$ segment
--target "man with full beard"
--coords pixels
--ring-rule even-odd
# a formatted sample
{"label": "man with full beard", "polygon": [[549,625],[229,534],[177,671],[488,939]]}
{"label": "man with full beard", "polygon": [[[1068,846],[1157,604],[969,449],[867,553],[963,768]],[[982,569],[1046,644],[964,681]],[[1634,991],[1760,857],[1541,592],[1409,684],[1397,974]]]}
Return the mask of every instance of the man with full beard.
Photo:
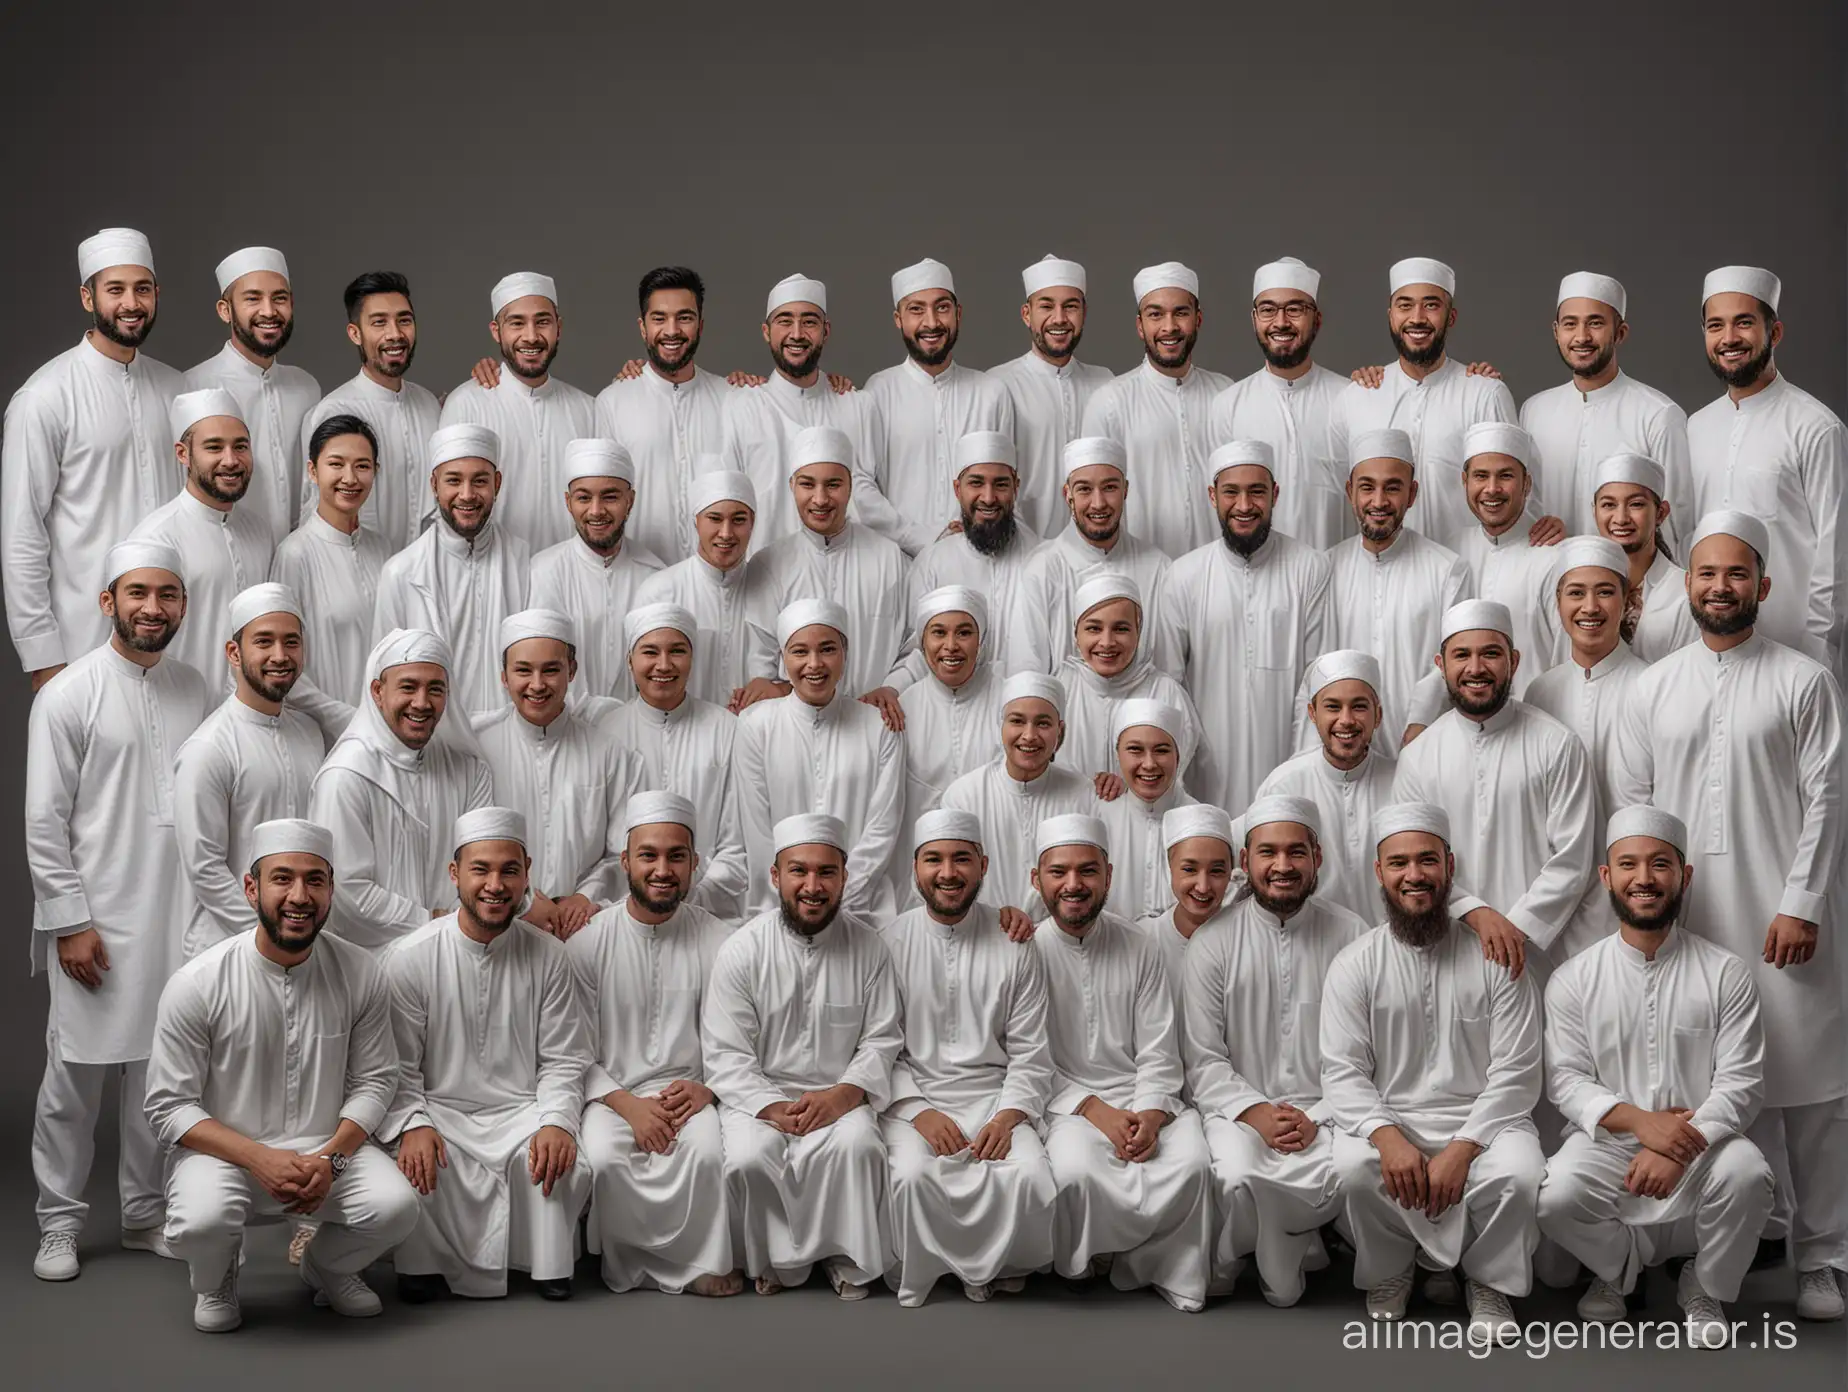
{"label": "man with full beard", "polygon": [[1260,266],[1253,275],[1251,321],[1265,365],[1221,393],[1212,403],[1208,428],[1210,443],[1216,446],[1235,440],[1261,440],[1270,445],[1277,463],[1279,488],[1276,523],[1281,531],[1321,551],[1354,534],[1354,520],[1343,496],[1345,458],[1334,455],[1328,429],[1335,402],[1348,379],[1312,361],[1311,353],[1323,321],[1318,302],[1320,273],[1292,256]]}
{"label": "man with full beard", "polygon": [[875,444],[879,483],[896,514],[891,538],[913,557],[938,536],[955,515],[952,488],[956,442],[971,431],[996,430],[1012,436],[1015,426],[1013,402],[1004,384],[988,375],[952,361],[963,314],[949,267],[927,258],[892,275],[893,319],[906,347],[906,361],[873,374],[866,391],[883,422],[884,440]]}
{"label": "man with full beard", "polygon": [[1593,1270],[1593,1282],[1577,1303],[1580,1319],[1609,1323],[1626,1318],[1625,1300],[1643,1269],[1677,1255],[1693,1256],[1681,1269],[1677,1295],[1699,1345],[1724,1348],[1732,1332],[1719,1302],[1736,1299],[1771,1207],[1774,1179],[1764,1156],[1744,1133],[1758,1115],[1764,1090],[1764,1036],[1750,967],[1700,936],[1673,931],[1693,873],[1686,861],[1687,831],[1678,816],[1640,805],[1613,813],[1600,877],[1620,928],[1559,969],[1545,991],[1546,1082],[1549,1094],[1573,1128],[1549,1162],[1539,1198],[1539,1227]]}
{"label": "man with full beard", "polygon": [[746,922],[719,948],[703,1005],[701,1046],[708,1084],[718,1097],[728,1193],[743,1251],[736,1254],[762,1296],[804,1283],[818,1261],[842,1300],[859,1300],[891,1263],[887,1161],[876,1118],[892,1101],[893,1067],[903,1040],[901,1001],[889,954],[869,926],[840,909],[848,875],[849,837],[839,818],[803,813],[780,820],[773,829],[772,907]]}
{"label": "man with full beard", "polygon": [[181,960],[186,889],[173,824],[172,756],[210,709],[204,681],[190,666],[163,658],[188,609],[181,557],[165,544],[127,540],[111,548],[99,575],[105,586],[98,600],[111,637],[49,681],[32,705],[27,739],[25,822],[26,856],[34,902],[32,952],[34,974],[51,968],[47,1059],[37,1101],[32,1150],[41,1240],[33,1272],[43,1280],[71,1280],[79,1274],[76,1243],[89,1209],[83,1198],[107,1078],[116,1074],[122,1093],[121,1216],[124,1247],[162,1252],[161,1158],[141,1104],[160,989]]}
{"label": "man with full beard", "polygon": [[592,1224],[605,1284],[616,1293],[641,1288],[722,1297],[740,1292],[728,1214],[719,1117],[700,1046],[702,1003],[717,955],[733,926],[687,901],[700,859],[696,846],[697,809],[674,792],[641,793],[628,801],[621,865],[628,882],[628,897],[597,914],[568,941],[566,955],[586,1001],[595,1060],[587,1077],[581,1143],[593,1173]]}
{"label": "man with full beard", "polygon": [[299,478],[303,421],[321,398],[319,382],[304,369],[278,361],[292,334],[294,298],[286,258],[274,247],[246,247],[223,259],[216,268],[218,317],[231,331],[221,351],[191,368],[185,376],[188,389],[220,388],[231,393],[241,404],[241,416],[252,432],[253,476],[244,506],[269,520],[273,542],[279,545],[295,526],[305,504],[312,511],[313,501],[305,496]]}
{"label": "man with full beard", "polygon": [[1373,1320],[1397,1320],[1407,1313],[1415,1270],[1460,1268],[1466,1279],[1469,1342],[1478,1348],[1518,1340],[1520,1331],[1508,1299],[1528,1294],[1536,1242],[1535,1206],[1545,1164],[1530,1113],[1541,1092],[1542,1026],[1533,981],[1487,959],[1447,906],[1453,881],[1449,818],[1441,806],[1413,802],[1386,807],[1374,818],[1375,864],[1387,919],[1340,953],[1328,968],[1321,999],[1322,1098],[1334,1131],[1334,1164],[1356,1253],[1354,1278]]}
{"label": "man with full beard", "polygon": [[1189,1093],[1200,1110],[1212,1161],[1217,1203],[1212,1288],[1227,1294],[1249,1259],[1255,1257],[1263,1295],[1272,1306],[1292,1306],[1302,1295],[1305,1270],[1327,1265],[1317,1231],[1340,1215],[1340,1201],[1320,1072],[1320,1041],[1305,1022],[1314,1018],[1328,969],[1337,954],[1368,931],[1363,920],[1317,893],[1322,866],[1320,817],[1314,804],[1301,797],[1258,798],[1247,811],[1240,863],[1247,877],[1232,902],[1193,934],[1174,987],[1183,1004],[1183,1050]]}
{"label": "man with full beard", "polygon": [[1559,516],[1571,535],[1594,531],[1595,471],[1603,460],[1618,453],[1640,453],[1658,462],[1664,471],[1671,511],[1663,526],[1670,543],[1680,543],[1691,521],[1694,493],[1688,453],[1687,414],[1669,396],[1620,371],[1618,355],[1630,332],[1625,287],[1611,276],[1579,271],[1561,279],[1552,330],[1558,354],[1572,377],[1527,399],[1520,408],[1520,423],[1536,441],[1537,455],[1533,469],[1535,495],[1543,510]]}
{"label": "man with full beard", "polygon": [[1843,632],[1848,626],[1848,529],[1842,522],[1844,474],[1848,472],[1848,430],[1819,400],[1791,384],[1777,369],[1774,356],[1784,332],[1777,314],[1782,285],[1777,275],[1758,267],[1728,266],[1709,273],[1703,287],[1703,326],[1708,362],[1727,390],[1689,419],[1688,433],[1696,516],[1723,509],[1742,510],[1768,520],[1769,550],[1762,556],[1768,572],[1780,578],[1761,619],[1767,636],[1825,663],[1841,679]]}
{"label": "man with full beard", "polygon": [[1687,930],[1732,951],[1750,966],[1762,1007],[1766,1035],[1764,1111],[1748,1131],[1779,1176],[1774,1235],[1789,1233],[1799,1283],[1798,1314],[1808,1319],[1842,1318],[1842,1282],[1848,1269],[1848,1107],[1848,1041],[1831,894],[1840,882],[1844,816],[1842,695],[1838,684],[1819,663],[1757,631],[1761,605],[1773,589],[1765,560],[1773,544],[1769,524],[1748,512],[1717,512],[1703,517],[1691,536],[1687,593],[1701,639],[1649,667],[1626,703],[1615,748],[1618,772],[1615,796],[1624,804],[1651,802],[1688,824],[1690,859],[1700,888],[1685,910]]}
{"label": "man with full beard", "polygon": [[167,1183],[167,1235],[175,1256],[189,1264],[196,1329],[226,1333],[242,1323],[237,1281],[246,1222],[254,1215],[314,1218],[316,1225],[299,1265],[317,1303],[348,1317],[377,1316],[383,1307],[360,1273],[409,1234],[418,1220],[417,1194],[368,1136],[381,1125],[400,1082],[389,986],[370,954],[322,931],[332,905],[332,835],[319,824],[278,818],[252,828],[242,890],[258,921],[177,970],[161,997],[149,1070],[146,1119],[175,1157]]}
{"label": "man with full beard", "polygon": [[132,228],[110,228],[84,240],[78,250],[81,304],[93,323],[80,343],[46,363],[15,393],[7,407],[0,445],[0,548],[9,632],[35,692],[63,666],[107,639],[111,626],[96,612],[95,583],[109,549],[176,492],[167,409],[185,387],[181,373],[139,351],[155,324],[159,293],[148,240]]}

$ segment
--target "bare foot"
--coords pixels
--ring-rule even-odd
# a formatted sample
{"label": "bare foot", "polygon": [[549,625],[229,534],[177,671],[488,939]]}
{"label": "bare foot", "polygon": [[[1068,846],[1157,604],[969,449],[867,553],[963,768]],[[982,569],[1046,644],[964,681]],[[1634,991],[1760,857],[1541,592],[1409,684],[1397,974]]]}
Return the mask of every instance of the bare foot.
{"label": "bare foot", "polygon": [[754,1279],[754,1287],[755,1293],[761,1296],[772,1296],[780,1293],[786,1288],[771,1276],[760,1276]]}
{"label": "bare foot", "polygon": [[707,1274],[695,1278],[687,1288],[691,1294],[708,1297],[727,1297],[739,1294],[743,1289],[743,1279],[740,1274],[733,1272],[722,1274]]}

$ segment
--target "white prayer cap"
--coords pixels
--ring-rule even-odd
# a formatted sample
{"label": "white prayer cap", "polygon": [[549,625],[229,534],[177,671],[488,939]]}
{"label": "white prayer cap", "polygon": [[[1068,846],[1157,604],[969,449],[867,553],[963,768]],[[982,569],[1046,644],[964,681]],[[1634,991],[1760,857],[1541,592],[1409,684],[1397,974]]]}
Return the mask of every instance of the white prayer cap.
{"label": "white prayer cap", "polygon": [[577,478],[613,478],[634,484],[635,469],[632,455],[625,446],[614,440],[599,438],[578,438],[567,442],[559,475],[566,487]]}
{"label": "white prayer cap", "polygon": [[1421,832],[1438,836],[1448,846],[1451,840],[1450,818],[1443,806],[1421,802],[1402,802],[1381,808],[1375,812],[1372,824],[1373,843],[1376,847],[1389,837],[1405,832]]}
{"label": "white prayer cap", "polygon": [[1315,301],[1319,295],[1320,273],[1296,257],[1286,256],[1260,266],[1253,275],[1252,296],[1254,301],[1267,291],[1286,289],[1300,290],[1310,301]]}
{"label": "white prayer cap", "polygon": [[518,299],[529,296],[541,296],[557,307],[558,297],[555,283],[552,277],[534,272],[515,272],[504,277],[496,283],[491,292],[491,317],[497,317],[504,307]]}
{"label": "white prayer cap", "polygon": [[284,818],[259,822],[251,831],[250,856],[247,868],[253,870],[262,859],[269,855],[304,853],[319,857],[332,868],[334,845],[331,830],[306,819]]}
{"label": "white prayer cap", "polygon": [[1167,288],[1177,288],[1185,291],[1198,300],[1201,291],[1197,273],[1179,261],[1169,261],[1143,268],[1136,273],[1133,282],[1134,295],[1138,306],[1146,296],[1157,290]]}
{"label": "white prayer cap", "polygon": [[1661,464],[1645,455],[1625,452],[1612,455],[1600,462],[1594,473],[1593,493],[1612,483],[1626,483],[1644,487],[1659,500],[1664,496],[1666,484],[1665,469]]}
{"label": "white prayer cap", "polygon": [[1062,814],[1042,820],[1038,825],[1035,834],[1035,859],[1051,849],[1067,845],[1087,845],[1096,847],[1108,854],[1109,844],[1107,828],[1101,819],[1087,814]]}
{"label": "white prayer cap", "polygon": [[773,855],[780,855],[784,850],[803,845],[819,844],[830,846],[846,854],[850,849],[846,828],[842,820],[830,814],[795,814],[781,819],[773,826]]}
{"label": "white prayer cap", "polygon": [[721,502],[730,501],[741,503],[755,513],[758,507],[754,487],[749,477],[741,472],[726,470],[711,470],[694,474],[688,484],[688,498],[692,512],[696,515]]}
{"label": "white prayer cap", "polygon": [[540,607],[532,607],[506,616],[498,626],[499,652],[504,662],[506,651],[516,643],[530,639],[541,638],[553,640],[575,647],[577,641],[575,624],[571,616],[557,610]]}
{"label": "white prayer cap", "polygon": [[972,467],[1002,465],[1017,470],[1017,453],[1013,436],[1006,432],[982,430],[965,433],[958,440],[954,451],[953,478]]}
{"label": "white prayer cap", "polygon": [[1745,542],[1756,552],[1762,563],[1768,561],[1770,548],[1768,530],[1764,521],[1753,513],[1731,510],[1715,510],[1702,515],[1688,544],[1690,564],[1693,551],[1702,541],[1715,535],[1727,535]]}
{"label": "white prayer cap", "polygon": [[1349,460],[1350,472],[1361,463],[1371,459],[1384,458],[1415,464],[1415,453],[1408,432],[1395,428],[1380,428],[1359,432],[1350,441]]}
{"label": "white prayer cap", "polygon": [[636,644],[648,633],[663,629],[670,629],[680,633],[691,642],[696,641],[698,634],[697,619],[690,611],[677,604],[662,602],[643,605],[629,610],[624,618],[624,642],[626,651],[632,651]]}
{"label": "white prayer cap", "polygon": [[1483,421],[1470,426],[1465,433],[1463,454],[1465,461],[1482,454],[1499,454],[1516,458],[1530,473],[1534,469],[1538,451],[1532,436],[1518,425],[1497,421]]}
{"label": "white prayer cap", "polygon": [[767,298],[765,313],[766,320],[785,304],[806,302],[814,304],[825,316],[827,310],[826,287],[823,282],[798,272],[781,280],[772,287]]}
{"label": "white prayer cap", "polygon": [[290,278],[286,260],[280,249],[264,246],[252,246],[234,252],[218,263],[215,272],[220,295],[224,295],[236,281],[246,275],[257,272],[272,272],[279,275],[287,282]]}
{"label": "white prayer cap", "polygon": [[1140,589],[1133,577],[1126,574],[1107,571],[1080,585],[1074,596],[1073,605],[1074,624],[1093,608],[1118,599],[1128,599],[1141,610],[1143,602]]}
{"label": "white prayer cap", "polygon": [[148,568],[165,570],[179,578],[184,584],[185,578],[180,553],[168,544],[151,538],[124,540],[111,547],[106,556],[102,583],[104,588],[111,586],[123,575],[134,570]]}
{"label": "white prayer cap", "polygon": [[1443,615],[1440,627],[1440,644],[1447,643],[1449,638],[1460,632],[1483,630],[1498,632],[1511,638],[1514,631],[1510,609],[1500,602],[1469,598],[1451,606]]}
{"label": "white prayer cap", "polygon": [[1456,275],[1453,269],[1445,263],[1431,258],[1414,257],[1401,260],[1393,264],[1389,271],[1389,294],[1394,294],[1406,286],[1418,284],[1434,284],[1448,295],[1455,296]]}
{"label": "white prayer cap", "polygon": [[983,830],[980,818],[973,812],[944,808],[939,808],[926,813],[915,820],[911,844],[914,852],[931,841],[948,840],[971,842],[980,848],[983,844]]}
{"label": "white prayer cap", "polygon": [[846,642],[849,633],[850,616],[844,607],[833,601],[817,598],[797,599],[786,606],[777,615],[777,638],[779,648],[787,644],[795,633],[806,627],[819,624],[835,629]]}
{"label": "white prayer cap", "polygon": [[516,809],[498,806],[484,806],[464,813],[455,820],[451,839],[453,848],[458,851],[472,843],[486,841],[515,841],[525,848],[528,844],[528,827],[524,814]]}
{"label": "white prayer cap", "polygon": [[1020,672],[1008,677],[1003,684],[1000,695],[1000,703],[1003,711],[1013,702],[1024,699],[1036,699],[1046,701],[1063,718],[1067,699],[1065,688],[1055,677],[1039,672]]}
{"label": "white prayer cap", "polygon": [[1110,735],[1113,747],[1126,730],[1142,726],[1152,727],[1165,732],[1178,743],[1187,732],[1187,718],[1180,709],[1166,702],[1147,698],[1131,698],[1118,702],[1112,716]]}
{"label": "white prayer cap", "polygon": [[1607,857],[1610,846],[1623,839],[1640,836],[1653,838],[1671,845],[1685,858],[1688,838],[1686,825],[1680,818],[1669,812],[1647,805],[1633,805],[1618,810],[1609,817],[1605,838]]}
{"label": "white prayer cap", "polygon": [[450,461],[468,458],[481,458],[497,466],[500,443],[497,432],[486,426],[469,423],[456,423],[437,429],[430,438],[428,449],[429,465],[433,470]]}
{"label": "white prayer cap", "polygon": [[83,240],[78,247],[80,282],[85,282],[101,271],[115,265],[144,266],[151,273],[155,271],[150,242],[144,234],[132,228],[106,228]]}
{"label": "white prayer cap", "polygon": [[932,590],[920,597],[913,614],[915,626],[920,632],[936,615],[953,612],[968,613],[975,622],[980,632],[985,634],[988,627],[988,606],[984,594],[970,587],[959,585],[945,585]]}
{"label": "white prayer cap", "polygon": [[1768,270],[1758,267],[1736,265],[1718,268],[1707,275],[1703,284],[1702,304],[1719,293],[1740,293],[1752,296],[1768,304],[1774,312],[1777,310],[1782,287],[1780,278]]}
{"label": "white prayer cap", "polygon": [[930,289],[942,289],[955,296],[955,287],[952,273],[945,264],[930,258],[926,258],[893,274],[891,278],[891,288],[894,305],[919,292]]}
{"label": "white prayer cap", "polygon": [[1219,445],[1209,456],[1207,472],[1210,480],[1216,481],[1220,473],[1231,468],[1243,466],[1260,466],[1275,477],[1274,451],[1270,443],[1260,440],[1235,440]]}
{"label": "white prayer cap", "polygon": [[1314,802],[1302,797],[1278,794],[1259,798],[1252,802],[1240,820],[1243,839],[1248,841],[1252,831],[1261,826],[1274,823],[1295,823],[1306,827],[1316,840],[1320,841],[1322,834],[1319,810]]}
{"label": "white prayer cap", "polygon": [[243,423],[243,407],[230,392],[216,387],[180,393],[175,397],[169,409],[169,422],[173,439],[177,444],[187,432],[201,421],[215,417],[228,417]]}
{"label": "white prayer cap", "polygon": [[384,672],[395,666],[423,663],[440,664],[447,672],[452,666],[453,660],[449,645],[442,637],[427,630],[414,628],[393,630],[378,641],[368,655],[366,670],[369,681],[379,679]]}
{"label": "white prayer cap", "polygon": [[678,824],[696,834],[697,822],[697,810],[692,802],[683,796],[669,791],[647,791],[631,795],[626,805],[624,821],[625,836],[642,826],[660,824]]}
{"label": "white prayer cap", "polygon": [[1382,689],[1382,675],[1378,659],[1370,653],[1355,649],[1342,649],[1324,653],[1312,662],[1307,671],[1304,685],[1311,698],[1333,683],[1345,680],[1358,680],[1367,684],[1378,697]]}
{"label": "white prayer cap", "polygon": [[1574,298],[1588,298],[1610,306],[1621,320],[1626,315],[1627,297],[1624,285],[1612,277],[1592,272],[1576,272],[1563,277],[1558,288],[1556,306]]}
{"label": "white prayer cap", "polygon": [[1067,286],[1085,294],[1087,287],[1085,268],[1079,263],[1049,254],[1022,271],[1023,293],[1029,299],[1041,291],[1052,287]]}
{"label": "white prayer cap", "polygon": [[1110,465],[1126,473],[1127,465],[1127,450],[1122,443],[1108,436],[1083,436],[1072,439],[1064,447],[1062,453],[1063,474],[1068,477],[1079,469],[1096,465]]}
{"label": "white prayer cap", "polygon": [[855,452],[846,433],[832,426],[807,426],[797,433],[791,445],[786,476],[791,477],[805,467],[825,463],[836,464],[852,472]]}
{"label": "white prayer cap", "polygon": [[1613,572],[1626,587],[1628,582],[1628,562],[1622,546],[1596,533],[1568,537],[1558,545],[1553,570],[1555,585],[1572,570],[1589,567],[1602,568]]}
{"label": "white prayer cap", "polygon": [[263,582],[240,591],[227,605],[227,614],[231,633],[235,634],[255,619],[269,613],[288,613],[300,620],[305,617],[297,593],[290,586],[277,582]]}
{"label": "white prayer cap", "polygon": [[1230,851],[1235,845],[1232,820],[1226,811],[1212,804],[1196,803],[1174,807],[1163,815],[1161,830],[1164,851],[1168,851],[1181,842],[1193,837],[1209,837],[1223,841]]}

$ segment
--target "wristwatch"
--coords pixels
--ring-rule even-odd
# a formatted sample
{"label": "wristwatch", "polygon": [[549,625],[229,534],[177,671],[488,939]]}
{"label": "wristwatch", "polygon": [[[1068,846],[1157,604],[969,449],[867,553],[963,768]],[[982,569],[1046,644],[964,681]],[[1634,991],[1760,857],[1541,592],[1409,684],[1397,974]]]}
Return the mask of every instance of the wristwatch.
{"label": "wristwatch", "polygon": [[331,1174],[331,1181],[337,1182],[347,1170],[351,1162],[351,1156],[338,1152],[329,1152],[319,1156],[329,1163]]}

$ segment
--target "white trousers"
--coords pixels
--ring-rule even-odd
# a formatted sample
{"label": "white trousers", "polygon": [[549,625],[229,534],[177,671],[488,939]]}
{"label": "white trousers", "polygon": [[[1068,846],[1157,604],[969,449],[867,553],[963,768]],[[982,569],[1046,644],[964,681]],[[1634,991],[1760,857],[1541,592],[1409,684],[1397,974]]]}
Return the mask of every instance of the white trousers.
{"label": "white trousers", "polygon": [[[1419,1210],[1402,1208],[1384,1189],[1378,1153],[1369,1140],[1342,1132],[1334,1132],[1334,1161],[1356,1252],[1354,1284],[1365,1291],[1406,1270],[1421,1253],[1439,1269],[1460,1268],[1465,1276],[1509,1296],[1524,1296],[1531,1290],[1533,1254],[1538,1241],[1535,1204],[1546,1165],[1536,1136],[1531,1130],[1507,1128],[1471,1163],[1461,1201],[1433,1222]],[[1436,1156],[1442,1145],[1407,1134],[1428,1156]]]}
{"label": "white trousers", "polygon": [[[182,1149],[176,1156],[168,1181],[165,1235],[176,1256],[188,1263],[193,1291],[203,1294],[217,1289],[236,1257],[247,1224],[253,1216],[294,1218],[245,1170],[209,1155]],[[317,1230],[311,1246],[315,1265],[331,1274],[357,1274],[409,1235],[418,1221],[418,1195],[387,1154],[369,1143],[360,1148],[314,1215]]]}
{"label": "white trousers", "polygon": [[1254,1255],[1263,1285],[1286,1302],[1299,1298],[1304,1287],[1304,1263],[1312,1251],[1319,1251],[1319,1228],[1341,1216],[1341,1205],[1332,1131],[1324,1125],[1306,1151],[1286,1153],[1273,1150],[1253,1128],[1232,1118],[1206,1117],[1203,1130],[1211,1154],[1215,1196],[1215,1240],[1211,1270],[1215,1281],[1231,1278],[1240,1259]]}
{"label": "white trousers", "polygon": [[139,1230],[158,1226],[162,1222],[164,1157],[145,1116],[144,1101],[147,1060],[116,1064],[69,1064],[59,1059],[55,1040],[48,1033],[46,1066],[37,1097],[32,1144],[32,1160],[37,1189],[36,1213],[41,1233],[82,1231],[90,1207],[83,1199],[95,1153],[95,1129],[101,1117],[105,1086],[112,1073],[120,1079],[118,1179],[122,1228]]}
{"label": "white trousers", "polygon": [[790,1136],[751,1115],[725,1107],[720,1117],[735,1248],[749,1277],[770,1277],[786,1287],[803,1284],[817,1261],[840,1259],[847,1280],[859,1286],[877,1279],[890,1265],[886,1151],[872,1110],[863,1102],[829,1126],[803,1136]]}
{"label": "white trousers", "polygon": [[1848,1097],[1802,1106],[1763,1110],[1746,1133],[1768,1160],[1777,1182],[1771,1224],[1773,1231],[1789,1233],[1796,1269],[1801,1272],[1829,1267],[1848,1272]]}
{"label": "white trousers", "polygon": [[600,1100],[586,1106],[581,1126],[581,1147],[593,1173],[590,1226],[593,1248],[600,1253],[603,1281],[614,1292],[650,1287],[676,1294],[701,1275],[722,1275],[734,1269],[718,1108],[709,1105],[689,1119],[666,1154],[645,1153],[636,1146],[631,1126]]}
{"label": "white trousers", "polygon": [[1772,1205],[1772,1170],[1755,1145],[1743,1135],[1730,1136],[1701,1153],[1666,1200],[1641,1198],[1626,1191],[1623,1180],[1639,1147],[1619,1137],[1593,1137],[1575,1129],[1548,1163],[1538,1199],[1537,1221],[1542,1232],[1626,1295],[1632,1291],[1640,1271],[1675,1256],[1694,1255],[1701,1288],[1721,1301],[1735,1300],[1756,1251],[1756,1244]]}

